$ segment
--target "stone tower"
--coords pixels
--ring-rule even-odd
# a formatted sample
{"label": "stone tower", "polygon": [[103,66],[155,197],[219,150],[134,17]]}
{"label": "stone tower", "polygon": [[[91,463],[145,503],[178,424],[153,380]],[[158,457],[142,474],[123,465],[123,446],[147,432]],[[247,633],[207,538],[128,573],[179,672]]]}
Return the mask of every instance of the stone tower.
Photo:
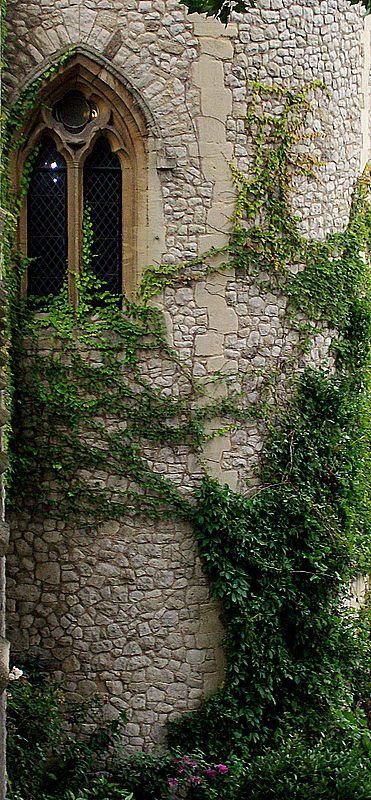
{"label": "stone tower", "polygon": [[[330,93],[320,101],[311,122],[313,133],[322,128],[320,182],[301,177],[293,200],[303,234],[317,240],[347,224],[353,187],[369,155],[368,81],[370,61],[370,28],[361,11],[344,0],[300,0],[295,6],[287,0],[258,0],[257,7],[243,15],[236,15],[227,27],[197,15],[187,15],[184,6],[175,0],[8,0],[8,83],[11,101],[72,47],[72,56],[43,89],[55,104],[73,85],[90,94],[114,135],[131,141],[126,148],[134,177],[128,196],[126,280],[133,293],[147,264],[186,262],[208,249],[227,245],[235,199],[229,161],[248,174],[252,152],[244,127],[250,80],[296,88],[317,79],[325,83]],[[43,658],[74,696],[101,690],[110,695],[109,714],[128,709],[127,742],[133,748],[161,741],[167,718],[198,706],[203,697],[217,688],[223,678],[222,627],[195,549],[191,529],[186,522],[114,519],[98,524],[93,539],[77,525],[32,513],[26,508],[11,517],[12,539],[9,561],[9,630],[14,658],[29,654]],[[221,372],[272,371],[295,359],[296,333],[286,321],[287,300],[280,292],[264,291],[254,278],[237,276],[230,269],[180,287],[170,285],[156,302],[164,312],[169,338],[179,358],[198,379]],[[211,475],[243,493],[252,480],[264,441],[264,430],[253,420],[240,430],[226,432],[204,444],[202,459]],[[199,484],[201,465],[187,447],[148,447],[147,455],[154,470],[166,476],[187,495]],[[182,392],[170,363],[153,359],[146,365],[153,382],[165,394]],[[313,336],[305,363],[331,365],[331,332],[325,329]],[[47,101],[36,122],[47,129],[51,125]],[[112,476],[103,473],[90,476],[106,485],[115,485]],[[256,375],[247,386],[252,400],[260,390]],[[53,349],[52,340],[45,335],[43,349]],[[69,213],[76,223],[77,206],[69,206]],[[71,236],[69,258],[75,258]],[[86,357],[94,362],[93,349]]]}

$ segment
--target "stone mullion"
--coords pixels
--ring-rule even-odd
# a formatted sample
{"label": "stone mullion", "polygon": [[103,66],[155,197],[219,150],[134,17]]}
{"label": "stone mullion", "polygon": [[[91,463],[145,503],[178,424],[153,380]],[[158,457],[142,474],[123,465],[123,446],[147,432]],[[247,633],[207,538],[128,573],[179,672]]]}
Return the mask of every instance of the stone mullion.
{"label": "stone mullion", "polygon": [[78,294],[76,284],[76,276],[80,270],[82,242],[81,243],[82,231],[83,199],[82,172],[80,168],[80,158],[75,158],[68,163],[67,172],[67,203],[68,247],[68,278],[69,298],[72,305],[76,306],[78,302]]}

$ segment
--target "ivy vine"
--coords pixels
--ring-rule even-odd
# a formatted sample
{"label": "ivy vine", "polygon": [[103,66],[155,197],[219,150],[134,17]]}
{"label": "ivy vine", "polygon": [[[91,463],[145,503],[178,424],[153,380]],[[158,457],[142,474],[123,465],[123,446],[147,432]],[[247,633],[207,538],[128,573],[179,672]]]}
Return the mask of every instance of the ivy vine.
{"label": "ivy vine", "polygon": [[[222,601],[226,635],[227,673],[224,686],[195,713],[169,725],[169,741],[187,749],[199,747],[215,759],[245,748],[258,750],[289,722],[303,727],[336,726],[361,723],[365,673],[364,621],[341,605],[352,577],[367,568],[366,542],[369,531],[369,360],[371,329],[369,255],[370,208],[368,171],[356,186],[348,227],[320,242],[307,241],[292,210],[291,195],[294,174],[313,176],[317,164],[302,147],[312,94],[322,89],[318,82],[294,91],[254,83],[245,127],[256,151],[250,178],[231,165],[237,199],[230,244],[186,264],[151,267],[145,272],[135,300],[122,299],[122,308],[94,273],[94,236],[88,207],[84,219],[83,261],[78,279],[79,306],[69,307],[66,286],[57,298],[44,298],[41,315],[21,298],[19,287],[25,261],[16,254],[13,225],[6,249],[6,274],[9,287],[13,384],[13,426],[8,501],[13,510],[23,509],[94,527],[103,519],[138,513],[145,516],[180,515],[192,523],[213,594]],[[334,329],[334,370],[310,369],[295,377],[290,401],[275,410],[275,423],[265,449],[260,489],[249,499],[217,484],[208,475],[190,498],[153,467],[150,448],[185,448],[201,455],[206,436],[206,423],[218,417],[227,427],[264,414],[263,405],[247,407],[233,394],[216,401],[208,398],[207,385],[195,380],[168,344],[162,314],[149,301],[167,287],[204,279],[215,270],[214,255],[225,257],[219,269],[234,266],[238,278],[266,275],[261,291],[273,286],[289,297],[291,321],[301,327],[300,349],[320,324]],[[157,389],[143,367],[149,356],[167,363],[181,391],[178,397]],[[10,130],[22,131],[23,121],[47,76],[43,75],[12,110]],[[17,218],[30,171],[29,164],[20,197],[7,200],[13,222]],[[268,109],[275,97],[282,108],[278,115]]]}

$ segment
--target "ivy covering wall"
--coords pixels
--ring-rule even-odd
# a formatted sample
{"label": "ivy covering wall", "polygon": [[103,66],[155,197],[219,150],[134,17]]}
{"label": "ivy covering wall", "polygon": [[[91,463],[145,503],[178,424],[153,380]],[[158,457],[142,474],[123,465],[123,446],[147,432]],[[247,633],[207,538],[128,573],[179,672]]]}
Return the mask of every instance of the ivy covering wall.
{"label": "ivy covering wall", "polygon": [[[310,142],[305,140],[305,122],[312,94],[322,89],[316,83],[295,93],[282,87],[254,85],[246,123],[256,152],[250,178],[231,167],[237,198],[230,243],[223,251],[211,251],[190,264],[152,267],[146,271],[134,302],[123,299],[123,312],[93,271],[94,236],[87,208],[85,212],[83,264],[78,281],[79,306],[69,307],[66,287],[58,298],[45,298],[41,314],[31,309],[18,290],[27,261],[16,253],[15,226],[32,166],[32,158],[26,168],[19,196],[13,197],[5,181],[5,201],[10,212],[5,252],[9,299],[12,429],[9,435],[10,464],[8,502],[13,511],[25,505],[93,528],[95,521],[128,514],[181,517],[191,521],[213,595],[221,600],[226,631],[227,676],[224,685],[195,712],[169,724],[169,746],[189,753],[201,749],[206,759],[245,763],[230,796],[272,797],[263,778],[270,774],[277,793],[280,751],[287,757],[309,747],[330,764],[326,746],[352,751],[363,785],[350,796],[366,799],[365,753],[371,744],[366,732],[367,608],[356,610],[346,604],[352,578],[367,571],[369,562],[369,409],[370,299],[369,244],[370,216],[368,171],[358,180],[347,230],[316,243],[303,238],[291,204],[292,179],[296,174],[313,175],[317,166],[310,157]],[[298,346],[303,353],[318,324],[333,329],[334,369],[307,369],[291,377],[289,393],[272,408],[260,403],[247,411],[238,394],[216,401],[207,398],[204,386],[193,379],[169,345],[161,313],[150,300],[170,285],[203,280],[216,269],[214,258],[222,252],[225,267],[234,266],[237,275],[270,275],[261,288],[278,287],[290,300],[289,313],[300,334]],[[200,455],[207,436],[205,424],[216,417],[227,427],[243,425],[246,416],[264,419],[270,432],[265,448],[259,489],[249,498],[234,492],[206,475],[194,496],[188,500],[171,482],[152,470],[143,453],[143,440],[162,445],[184,442]],[[143,352],[173,360],[187,390],[180,399],[163,395],[144,377],[139,367]],[[20,146],[25,115],[33,106],[47,73],[19,99],[10,115],[5,139],[8,150]],[[98,468],[127,479],[128,489],[108,492],[80,475]],[[107,409],[124,423],[120,436],[106,429],[101,418]],[[194,797],[213,797],[211,783],[205,779],[188,786]],[[41,353],[44,336],[53,338],[53,355]],[[96,351],[99,369],[84,358],[84,349]],[[271,99],[279,97],[281,114],[269,113]],[[347,797],[351,795],[323,793],[317,797]]]}

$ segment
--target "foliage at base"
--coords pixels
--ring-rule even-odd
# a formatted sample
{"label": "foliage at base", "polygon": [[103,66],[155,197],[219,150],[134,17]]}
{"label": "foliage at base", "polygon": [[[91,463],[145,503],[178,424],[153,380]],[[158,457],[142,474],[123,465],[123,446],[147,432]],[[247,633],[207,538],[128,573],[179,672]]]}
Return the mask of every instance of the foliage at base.
{"label": "foliage at base", "polygon": [[172,749],[127,755],[118,740],[126,722],[98,724],[97,717],[101,718],[104,699],[96,697],[81,704],[68,704],[61,688],[50,683],[44,674],[35,671],[12,683],[8,697],[9,731],[8,736],[9,800],[137,800],[241,800],[345,800],[369,800],[371,789],[370,767],[371,741],[363,715],[344,710],[336,721],[327,719],[327,731],[318,729],[318,716],[292,717],[285,715],[281,728],[254,752],[240,744],[239,755],[231,753],[222,761],[208,758],[199,750],[186,754],[181,750]]}
{"label": "foliage at base", "polygon": [[[23,677],[11,683],[7,695],[7,763],[9,779],[8,800],[62,799],[67,800],[79,800],[72,793],[80,791],[85,797],[106,800],[108,795],[98,790],[103,781],[90,779],[99,762],[105,759],[109,750],[119,738],[125,719],[104,722],[104,708],[107,698],[98,695],[80,703],[68,701],[62,687],[51,684],[45,673],[34,665]],[[118,793],[109,795],[110,800],[118,800],[122,795]]]}

